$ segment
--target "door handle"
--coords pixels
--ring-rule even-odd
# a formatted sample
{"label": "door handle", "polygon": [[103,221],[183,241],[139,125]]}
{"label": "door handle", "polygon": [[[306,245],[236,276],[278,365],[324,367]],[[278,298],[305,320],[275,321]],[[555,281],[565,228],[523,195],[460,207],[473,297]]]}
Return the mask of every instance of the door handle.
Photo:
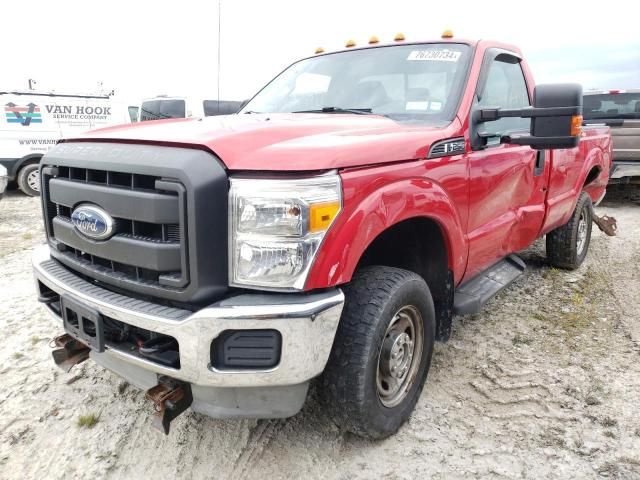
{"label": "door handle", "polygon": [[545,163],[546,151],[544,150],[538,150],[537,153],[534,165],[534,169],[533,172],[534,176],[539,176],[543,174],[544,173]]}

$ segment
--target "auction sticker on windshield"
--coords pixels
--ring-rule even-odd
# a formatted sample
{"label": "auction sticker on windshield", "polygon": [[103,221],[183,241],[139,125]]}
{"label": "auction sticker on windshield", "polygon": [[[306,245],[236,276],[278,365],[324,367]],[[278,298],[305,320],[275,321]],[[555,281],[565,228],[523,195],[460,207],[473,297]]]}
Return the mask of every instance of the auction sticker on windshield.
{"label": "auction sticker on windshield", "polygon": [[439,50],[433,49],[428,50],[417,50],[411,51],[406,60],[413,61],[419,60],[424,61],[442,61],[457,62],[463,52],[459,51],[444,49]]}

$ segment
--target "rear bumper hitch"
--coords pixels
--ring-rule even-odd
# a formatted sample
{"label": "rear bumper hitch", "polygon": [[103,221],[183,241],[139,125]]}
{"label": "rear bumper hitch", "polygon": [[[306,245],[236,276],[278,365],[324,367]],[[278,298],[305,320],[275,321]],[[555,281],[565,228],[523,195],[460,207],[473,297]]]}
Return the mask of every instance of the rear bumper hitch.
{"label": "rear bumper hitch", "polygon": [[72,367],[88,359],[89,358],[90,348],[84,344],[67,334],[64,334],[54,338],[53,343],[59,348],[52,351],[52,356],[56,365],[66,372],[70,371]]}
{"label": "rear bumper hitch", "polygon": [[155,428],[168,435],[171,421],[185,411],[191,404],[193,400],[190,384],[178,381],[165,376],[158,377],[158,385],[151,388],[145,393],[145,397],[153,402],[155,411],[152,425]]}
{"label": "rear bumper hitch", "polygon": [[617,222],[615,218],[610,216],[604,215],[600,217],[594,213],[592,217],[593,222],[597,225],[600,230],[609,236],[615,236],[617,229]]}

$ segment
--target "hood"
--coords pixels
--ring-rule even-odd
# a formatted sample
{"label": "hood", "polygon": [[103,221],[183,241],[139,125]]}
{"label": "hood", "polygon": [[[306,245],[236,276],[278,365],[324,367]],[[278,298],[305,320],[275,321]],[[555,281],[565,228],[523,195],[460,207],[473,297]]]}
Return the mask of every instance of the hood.
{"label": "hood", "polygon": [[240,114],[234,115],[144,122],[107,128],[88,132],[81,137],[64,141],[109,141],[133,143],[137,142],[170,145],[177,145],[208,149],[217,155],[230,170],[259,170],[284,171],[325,170],[425,158],[432,143],[448,136],[446,132],[453,127],[434,127],[403,124],[382,116],[346,114]]}

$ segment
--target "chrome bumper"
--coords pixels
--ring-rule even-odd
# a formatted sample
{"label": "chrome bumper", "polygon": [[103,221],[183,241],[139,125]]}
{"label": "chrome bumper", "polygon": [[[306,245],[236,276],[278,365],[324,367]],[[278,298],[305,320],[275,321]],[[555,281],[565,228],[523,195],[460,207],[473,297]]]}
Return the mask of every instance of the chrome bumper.
{"label": "chrome bumper", "polygon": [[640,161],[630,162],[622,162],[614,161],[612,165],[612,170],[610,175],[610,179],[618,179],[628,177],[633,177],[640,176]]}
{"label": "chrome bumper", "polygon": [[[181,311],[142,301],[137,301],[96,286],[69,272],[50,258],[48,244],[34,249],[32,261],[36,280],[61,295],[71,295],[102,314],[131,325],[174,337],[178,341],[180,352],[180,369],[163,366],[122,351],[108,348],[105,354],[122,363],[205,387],[268,387],[297,385],[306,382],[323,371],[330,353],[344,302],[344,294],[338,289],[318,294],[282,295],[244,294],[221,301],[196,312]],[[223,330],[274,329],[282,334],[282,350],[279,365],[269,370],[217,371],[210,364],[211,343]],[[59,316],[50,311],[57,321],[63,323]]]}

